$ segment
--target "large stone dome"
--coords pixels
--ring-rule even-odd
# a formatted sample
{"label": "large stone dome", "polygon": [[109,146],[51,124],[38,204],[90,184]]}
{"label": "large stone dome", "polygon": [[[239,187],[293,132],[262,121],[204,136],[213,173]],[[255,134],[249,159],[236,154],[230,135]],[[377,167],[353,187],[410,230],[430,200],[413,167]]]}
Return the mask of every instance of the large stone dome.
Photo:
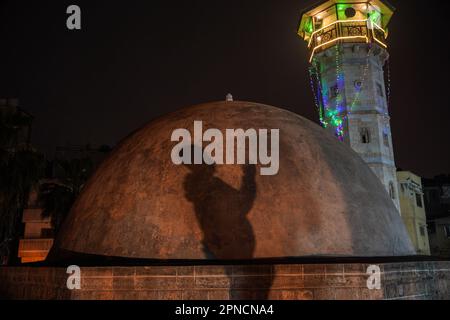
{"label": "large stone dome", "polygon": [[[291,112],[265,105],[247,102],[224,102],[204,104],[183,109],[153,121],[124,140],[94,174],[73,207],[61,231],[57,244],[57,248],[78,253],[120,257],[159,259],[214,259],[223,260],[317,256],[364,257],[413,255],[414,251],[400,216],[385,190],[377,178],[357,154],[317,125]],[[177,143],[171,141],[172,132],[180,127],[193,131],[194,121],[203,121],[203,129],[216,128],[223,132],[227,129],[280,129],[279,171],[277,175],[269,176],[260,175],[260,166],[232,165],[198,166],[174,165],[171,158],[171,150]]]}

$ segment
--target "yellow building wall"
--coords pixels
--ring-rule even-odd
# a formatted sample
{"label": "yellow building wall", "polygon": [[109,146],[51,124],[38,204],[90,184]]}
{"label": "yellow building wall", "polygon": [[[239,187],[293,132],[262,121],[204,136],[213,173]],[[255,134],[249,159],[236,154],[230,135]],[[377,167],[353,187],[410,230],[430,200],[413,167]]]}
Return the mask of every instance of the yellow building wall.
{"label": "yellow building wall", "polygon": [[[416,250],[419,255],[431,255],[430,248],[425,209],[425,205],[423,197],[421,178],[410,172],[407,171],[397,172],[397,176],[399,185],[399,197],[402,217],[412,242]],[[420,206],[416,197],[419,197],[422,206]]]}

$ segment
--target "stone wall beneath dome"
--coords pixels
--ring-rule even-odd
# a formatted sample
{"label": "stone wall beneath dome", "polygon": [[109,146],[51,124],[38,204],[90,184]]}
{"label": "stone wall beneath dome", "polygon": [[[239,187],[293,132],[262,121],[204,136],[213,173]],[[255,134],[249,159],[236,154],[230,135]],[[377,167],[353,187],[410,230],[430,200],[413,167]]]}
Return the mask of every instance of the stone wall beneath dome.
{"label": "stone wall beneath dome", "polygon": [[64,268],[0,267],[0,299],[49,299],[72,300],[178,300],[247,300],[268,298],[274,300],[370,300],[393,299],[415,299],[419,300],[436,299],[450,300],[450,262],[409,262],[381,264],[381,290],[368,290],[366,284],[368,277],[366,271],[369,264],[287,264],[244,266],[186,266],[120,267],[90,267],[82,268],[81,290],[69,291],[66,287],[67,275]]}

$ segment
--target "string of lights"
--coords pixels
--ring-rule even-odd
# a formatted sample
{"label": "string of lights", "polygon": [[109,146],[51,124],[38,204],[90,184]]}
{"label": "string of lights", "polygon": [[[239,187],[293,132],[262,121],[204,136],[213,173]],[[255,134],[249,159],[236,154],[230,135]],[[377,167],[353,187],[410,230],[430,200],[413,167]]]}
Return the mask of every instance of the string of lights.
{"label": "string of lights", "polygon": [[[370,64],[370,57],[372,53],[372,45],[369,45],[366,59],[366,63],[363,70],[359,85],[355,86],[356,92],[350,104],[347,104],[342,93],[342,91],[345,86],[345,78],[342,67],[341,48],[338,44],[335,48],[336,86],[332,88],[328,88],[326,84],[322,83],[319,63],[316,57],[313,58],[312,65],[309,70],[311,89],[314,97],[315,105],[319,113],[320,122],[325,129],[330,125],[335,128],[335,135],[339,140],[344,141],[344,127],[345,121],[352,112],[357,104],[360,100],[360,96],[366,82]],[[333,94],[334,102],[334,107],[329,103],[330,99],[330,90]]]}
{"label": "string of lights", "polygon": [[386,63],[387,73],[387,104],[388,108],[390,106],[391,88],[391,75],[390,64],[390,60],[389,57]]}
{"label": "string of lights", "polygon": [[[310,84],[316,107],[318,111],[319,117],[320,122],[325,129],[328,125],[324,118],[324,109],[323,105],[321,79],[319,72],[320,67],[317,59],[314,59],[312,64],[310,68],[309,67]],[[315,89],[317,85],[317,90]]]}
{"label": "string of lights", "polygon": [[344,110],[342,103],[344,102],[343,96],[341,92],[344,85],[344,76],[342,72],[342,68],[340,59],[341,55],[340,48],[342,47],[338,44],[335,48],[336,76],[336,86],[333,88],[335,97],[335,110],[329,109],[327,115],[330,117],[332,125],[336,128],[335,134],[339,140],[344,141],[344,130],[343,126],[344,124],[344,120],[341,115]]}
{"label": "string of lights", "polygon": [[356,93],[348,111],[348,115],[352,113],[356,104],[359,100],[362,91],[367,78],[370,62],[370,58],[372,51],[372,46],[370,43],[369,46],[368,52],[366,58],[366,64],[363,71],[361,79],[361,83],[359,87],[355,88],[356,89]]}

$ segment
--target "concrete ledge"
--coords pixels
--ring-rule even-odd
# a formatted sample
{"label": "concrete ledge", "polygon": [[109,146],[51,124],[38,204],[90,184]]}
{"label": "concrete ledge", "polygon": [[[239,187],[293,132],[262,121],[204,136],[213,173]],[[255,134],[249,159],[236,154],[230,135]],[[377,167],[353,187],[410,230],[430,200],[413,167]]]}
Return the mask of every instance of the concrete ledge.
{"label": "concrete ledge", "polygon": [[39,267],[0,267],[0,299],[17,299],[106,300],[170,300],[184,299],[189,300],[245,300],[260,299],[283,300],[371,300],[394,299],[450,299],[450,262],[406,262],[379,264],[381,271],[381,290],[369,290],[366,285],[368,277],[366,271],[369,264],[285,264],[242,266],[191,266],[81,267],[81,290],[68,290],[66,285],[67,276],[65,268]]}

